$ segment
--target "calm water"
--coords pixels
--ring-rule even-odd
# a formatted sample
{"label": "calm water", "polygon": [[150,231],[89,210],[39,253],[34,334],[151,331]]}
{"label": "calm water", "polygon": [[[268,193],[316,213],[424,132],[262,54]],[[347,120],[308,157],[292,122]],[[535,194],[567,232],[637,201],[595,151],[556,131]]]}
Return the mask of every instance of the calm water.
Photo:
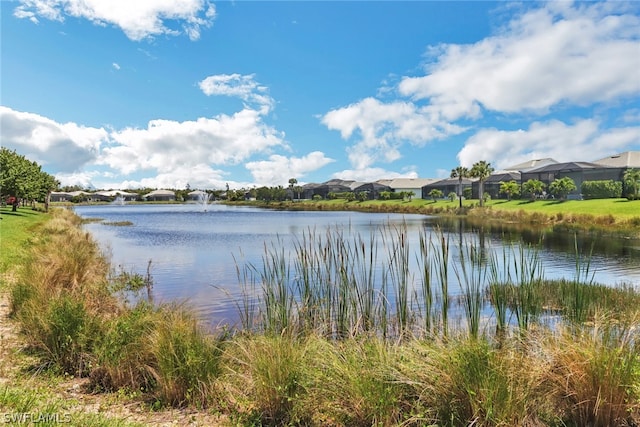
{"label": "calm water", "polygon": [[[236,302],[241,293],[235,265],[242,267],[246,263],[261,264],[265,246],[275,243],[289,249],[295,238],[312,229],[321,234],[329,227],[342,228],[366,237],[387,225],[395,226],[406,225],[411,249],[418,251],[418,237],[421,231],[431,233],[440,228],[450,240],[452,254],[461,242],[477,242],[501,255],[504,247],[512,247],[517,251],[520,244],[540,243],[540,252],[545,278],[575,278],[575,239],[573,235],[543,234],[533,232],[515,233],[494,229],[473,227],[461,220],[446,223],[437,218],[423,215],[389,214],[376,214],[353,212],[301,212],[277,211],[212,204],[205,209],[197,204],[179,205],[115,205],[79,206],[74,209],[82,217],[101,218],[106,222],[131,221],[133,226],[115,226],[102,223],[89,223],[85,226],[110,256],[113,265],[130,272],[145,274],[148,262],[152,262],[151,272],[154,280],[154,300],[159,301],[187,301],[205,318],[214,323],[235,323],[237,316]],[[578,240],[580,251],[591,252],[591,271],[596,282],[611,285],[622,283],[640,286],[640,241],[625,239],[597,239],[592,240]],[[449,288],[452,294],[461,292],[455,283]]]}

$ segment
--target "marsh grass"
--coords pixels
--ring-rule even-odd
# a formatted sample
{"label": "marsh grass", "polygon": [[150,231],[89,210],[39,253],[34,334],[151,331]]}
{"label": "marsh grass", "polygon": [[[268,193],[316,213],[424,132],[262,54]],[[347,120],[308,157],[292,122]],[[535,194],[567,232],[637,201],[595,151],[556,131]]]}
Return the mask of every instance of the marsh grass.
{"label": "marsh grass", "polygon": [[300,420],[294,412],[294,404],[298,401],[301,391],[300,379],[304,368],[305,346],[304,341],[298,341],[289,336],[258,336],[238,337],[224,351],[224,371],[220,383],[221,393],[225,402],[226,409],[235,420],[244,425],[285,425],[294,424]]}
{"label": "marsh grass", "polygon": [[547,343],[547,350],[551,357],[553,367],[547,372],[546,383],[553,394],[557,409],[564,419],[570,420],[577,425],[594,425],[598,426],[621,425],[634,425],[640,412],[640,398],[638,385],[640,381],[640,358],[638,332],[633,328],[613,324],[605,319],[598,319],[592,328],[584,328],[577,334],[573,328],[563,328],[558,335]]}

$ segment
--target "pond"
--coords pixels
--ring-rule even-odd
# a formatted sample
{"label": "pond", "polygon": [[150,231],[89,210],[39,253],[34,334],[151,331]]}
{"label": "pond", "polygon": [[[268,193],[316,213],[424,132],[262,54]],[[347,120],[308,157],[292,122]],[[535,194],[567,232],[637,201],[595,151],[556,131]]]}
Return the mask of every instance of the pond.
{"label": "pond", "polygon": [[[530,251],[533,244],[542,266],[544,277],[573,279],[576,275],[576,249],[589,260],[589,280],[606,285],[628,284],[640,287],[640,241],[621,238],[577,238],[573,235],[525,230],[518,232],[495,228],[474,226],[461,219],[452,221],[425,215],[314,211],[284,211],[214,204],[140,205],[93,205],[76,207],[75,212],[83,218],[102,218],[103,222],[89,222],[84,226],[94,237],[109,256],[114,268],[145,275],[150,260],[154,301],[163,302],[184,301],[193,307],[202,318],[214,324],[235,324],[238,320],[238,306],[242,292],[238,271],[250,264],[260,269],[266,249],[283,248],[288,254],[305,234],[323,234],[328,229],[345,230],[349,236],[362,236],[368,242],[383,229],[404,229],[412,251],[418,251],[420,236],[427,236],[437,242],[444,237],[450,243],[452,258],[458,246],[477,245],[500,259],[505,252]],[[452,281],[448,291],[454,296],[461,293],[459,280],[451,273]],[[388,259],[386,255],[379,255],[376,268],[381,270]],[[411,255],[411,270],[417,270],[416,256]],[[377,245],[384,244],[384,238],[374,238]],[[125,222],[132,224],[123,226],[112,225]]]}

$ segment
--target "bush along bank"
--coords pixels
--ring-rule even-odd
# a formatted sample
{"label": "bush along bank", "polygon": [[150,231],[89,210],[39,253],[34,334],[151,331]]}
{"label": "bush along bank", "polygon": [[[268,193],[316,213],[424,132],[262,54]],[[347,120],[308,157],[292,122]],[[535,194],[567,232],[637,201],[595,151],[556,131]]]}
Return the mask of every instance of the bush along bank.
{"label": "bush along bank", "polygon": [[[390,252],[377,255],[357,237],[330,231],[325,235],[307,234],[289,260],[277,247],[265,254],[265,269],[238,266],[248,296],[257,290],[258,300],[244,306],[242,330],[211,333],[201,327],[188,307],[141,302],[131,306],[118,297],[119,290],[146,287],[145,278],[112,274],[110,265],[72,213],[61,210],[41,230],[11,292],[11,309],[42,366],[54,371],[89,377],[92,391],[139,390],[155,406],[185,406],[222,413],[232,425],[528,425],[632,425],[640,421],[640,355],[638,293],[630,288],[606,288],[588,283],[588,264],[578,262],[576,279],[554,286],[539,276],[538,258],[521,253],[503,253],[514,266],[510,273],[492,274],[491,262],[478,263],[472,246],[459,250],[459,264],[448,264],[447,252],[453,250],[440,237],[421,236],[420,251],[436,253],[418,281],[423,291],[414,294],[406,267],[413,258],[403,229],[384,231]],[[457,276],[463,284],[464,327],[448,318],[436,289],[442,290],[447,277]],[[476,307],[484,300],[490,301],[496,313],[510,313],[519,320],[513,326],[505,316],[488,328]],[[372,285],[374,266],[389,265],[386,291]],[[550,328],[539,314],[546,311],[562,314]],[[478,293],[484,277],[491,285],[487,293]],[[395,307],[384,303],[394,299]]]}

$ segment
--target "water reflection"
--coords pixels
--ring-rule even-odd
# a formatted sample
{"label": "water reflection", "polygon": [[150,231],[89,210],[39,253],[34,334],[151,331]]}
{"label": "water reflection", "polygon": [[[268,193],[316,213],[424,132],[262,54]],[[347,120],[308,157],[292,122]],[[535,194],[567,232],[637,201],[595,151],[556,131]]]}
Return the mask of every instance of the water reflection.
{"label": "water reflection", "polygon": [[[154,298],[158,301],[189,301],[203,317],[213,322],[234,323],[238,315],[236,305],[241,293],[235,263],[261,265],[265,247],[279,241],[290,251],[295,240],[311,229],[320,234],[332,227],[341,227],[349,233],[367,238],[385,226],[406,227],[410,247],[418,251],[420,231],[431,233],[440,229],[451,243],[453,257],[459,247],[473,242],[479,249],[482,260],[492,253],[540,244],[539,254],[546,278],[572,278],[575,274],[575,246],[582,253],[592,252],[591,265],[596,282],[612,285],[624,282],[640,287],[640,242],[626,239],[575,236],[569,233],[552,233],[526,228],[516,231],[495,225],[479,226],[466,222],[463,218],[445,219],[421,215],[379,214],[356,212],[338,212],[276,211],[211,204],[206,211],[193,205],[172,205],[80,206],[75,209],[80,216],[102,218],[107,222],[130,221],[133,226],[115,227],[100,223],[90,223],[85,226],[111,255],[113,264],[126,270],[145,274],[148,261],[152,260],[152,273],[154,281]],[[449,290],[455,298],[461,292],[454,282]],[[384,268],[384,256],[380,256],[379,267]],[[417,268],[417,259],[411,268]]]}

